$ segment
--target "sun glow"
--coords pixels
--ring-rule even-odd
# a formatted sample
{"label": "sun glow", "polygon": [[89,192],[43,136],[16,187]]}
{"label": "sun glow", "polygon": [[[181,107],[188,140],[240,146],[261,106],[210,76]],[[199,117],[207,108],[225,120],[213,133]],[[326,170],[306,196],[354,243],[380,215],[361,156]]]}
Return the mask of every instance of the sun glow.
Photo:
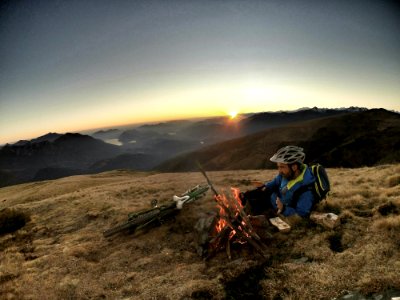
{"label": "sun glow", "polygon": [[233,111],[232,111],[228,113],[230,114],[229,115],[231,119],[233,119],[237,117],[238,113],[239,112]]}

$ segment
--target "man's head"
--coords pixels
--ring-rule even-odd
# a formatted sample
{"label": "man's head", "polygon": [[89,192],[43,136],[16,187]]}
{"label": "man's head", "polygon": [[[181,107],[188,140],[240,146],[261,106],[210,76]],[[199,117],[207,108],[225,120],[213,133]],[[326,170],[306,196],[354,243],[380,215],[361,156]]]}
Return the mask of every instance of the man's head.
{"label": "man's head", "polygon": [[285,146],[277,151],[270,159],[273,162],[277,163],[278,170],[280,174],[289,180],[296,178],[300,173],[302,163],[303,164],[305,157],[305,153],[303,152],[303,148],[295,146]]}

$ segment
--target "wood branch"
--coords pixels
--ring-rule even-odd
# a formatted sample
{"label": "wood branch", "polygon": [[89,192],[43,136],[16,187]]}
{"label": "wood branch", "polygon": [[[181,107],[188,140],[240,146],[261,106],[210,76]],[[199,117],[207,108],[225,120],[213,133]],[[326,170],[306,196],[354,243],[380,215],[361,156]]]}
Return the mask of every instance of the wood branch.
{"label": "wood branch", "polygon": [[229,235],[231,228],[230,230],[229,226],[225,226],[220,232],[218,232],[216,236],[211,239],[210,244],[216,244],[216,245],[220,244],[220,241],[223,240],[226,235]]}
{"label": "wood branch", "polygon": [[[255,231],[252,226],[251,222],[249,218],[246,214],[241,206],[234,200],[236,199],[227,198],[229,203],[229,207],[224,207],[231,212],[229,214],[234,216],[233,219],[237,221],[240,225],[234,227],[235,230],[238,231],[239,227],[243,229],[239,231],[245,232],[244,233],[258,241],[261,241],[261,239]],[[236,217],[236,213],[232,211],[232,206],[239,213]],[[232,224],[235,222],[231,222]]]}
{"label": "wood branch", "polygon": [[239,238],[243,239],[256,249],[262,257],[267,258],[264,250],[265,250],[268,248],[260,241],[255,242],[252,238],[248,237],[244,231],[233,225],[233,223],[229,220],[226,218],[224,218],[230,228],[235,231]]}
{"label": "wood branch", "polygon": [[207,259],[208,259],[214,256],[217,252],[223,248],[225,244],[225,240],[229,241],[229,237],[231,230],[230,226],[225,226],[217,235],[210,240],[208,248],[208,252],[206,258]]}
{"label": "wood branch", "polygon": [[[236,238],[246,242],[254,248],[263,258],[267,258],[266,253],[267,248],[253,228],[249,218],[246,214],[236,198],[227,197],[220,195],[216,195],[214,198],[223,212],[219,214],[219,218],[224,220],[227,225],[223,229],[210,243],[212,249],[208,258],[221,248],[225,246],[229,258],[231,258],[231,253],[229,237],[232,231],[235,231]],[[226,244],[225,244],[224,240],[226,236],[225,230],[229,232]]]}
{"label": "wood branch", "polygon": [[[266,247],[261,241],[260,237],[256,234],[251,225],[250,221],[245,213],[237,201],[239,201],[237,198],[235,202],[226,197],[224,197],[216,191],[213,185],[204,170],[201,166],[197,160],[197,164],[201,172],[204,176],[215,195],[214,198],[226,214],[227,218],[227,222],[231,229],[235,231],[237,235],[241,238],[245,240],[251,245],[265,258],[266,258],[263,248],[265,249]],[[234,226],[233,223],[238,223],[237,219],[240,216],[239,226]],[[224,204],[224,199],[227,199],[228,207]],[[236,211],[232,211],[232,207],[234,207]],[[236,192],[239,190],[235,190]],[[257,242],[253,241],[256,240]],[[228,238],[229,241],[229,235]]]}

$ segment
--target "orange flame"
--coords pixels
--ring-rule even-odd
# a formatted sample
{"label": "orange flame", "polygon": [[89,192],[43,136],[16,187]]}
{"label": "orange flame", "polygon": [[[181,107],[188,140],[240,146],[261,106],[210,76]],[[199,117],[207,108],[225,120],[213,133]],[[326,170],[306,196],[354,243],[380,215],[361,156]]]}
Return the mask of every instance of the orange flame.
{"label": "orange flame", "polygon": [[[227,223],[223,217],[223,216],[227,216],[226,215],[225,211],[222,206],[218,205],[219,210],[218,217],[219,215],[218,221],[215,228],[217,233],[221,232],[227,225]],[[218,198],[221,196],[219,195],[215,197]]]}
{"label": "orange flame", "polygon": [[[221,194],[214,197],[218,203],[217,208],[219,208],[219,216],[218,221],[215,227],[217,233],[221,232],[225,228],[230,224],[225,220],[229,217],[226,212],[226,208],[235,213],[234,214],[235,219],[240,215],[240,210],[244,208],[239,197],[240,193],[240,189],[231,187],[231,191],[234,197],[233,201],[229,201],[225,194]],[[236,231],[232,228],[232,229],[229,235],[229,239],[231,239],[236,235]],[[246,226],[243,220],[241,225]]]}

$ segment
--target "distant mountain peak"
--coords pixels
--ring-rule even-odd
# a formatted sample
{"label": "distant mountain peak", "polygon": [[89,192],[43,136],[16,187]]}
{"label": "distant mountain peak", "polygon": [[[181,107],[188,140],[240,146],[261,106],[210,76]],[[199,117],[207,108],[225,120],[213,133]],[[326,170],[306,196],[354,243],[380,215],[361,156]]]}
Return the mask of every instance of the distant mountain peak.
{"label": "distant mountain peak", "polygon": [[49,133],[46,134],[30,140],[21,140],[11,145],[14,146],[25,146],[30,144],[34,144],[44,142],[53,142],[57,139],[62,136],[62,134],[49,132]]}
{"label": "distant mountain peak", "polygon": [[95,141],[99,141],[100,143],[100,140],[94,138],[88,135],[84,135],[79,133],[65,133],[57,138],[54,142],[59,143],[57,142],[71,141],[80,140]]}
{"label": "distant mountain peak", "polygon": [[30,143],[30,141],[28,140],[19,140],[19,141],[13,144],[13,146],[23,146]]}
{"label": "distant mountain peak", "polygon": [[118,129],[108,129],[106,130],[100,130],[93,133],[93,135],[103,135],[113,133],[121,131]]}
{"label": "distant mountain peak", "polygon": [[367,111],[368,109],[369,108],[352,106],[345,108],[347,107],[333,108],[320,108],[316,106],[315,106],[311,108],[309,107],[303,107],[296,110],[290,111],[287,112],[292,112],[311,111],[318,112],[337,111],[352,112],[356,112]]}

